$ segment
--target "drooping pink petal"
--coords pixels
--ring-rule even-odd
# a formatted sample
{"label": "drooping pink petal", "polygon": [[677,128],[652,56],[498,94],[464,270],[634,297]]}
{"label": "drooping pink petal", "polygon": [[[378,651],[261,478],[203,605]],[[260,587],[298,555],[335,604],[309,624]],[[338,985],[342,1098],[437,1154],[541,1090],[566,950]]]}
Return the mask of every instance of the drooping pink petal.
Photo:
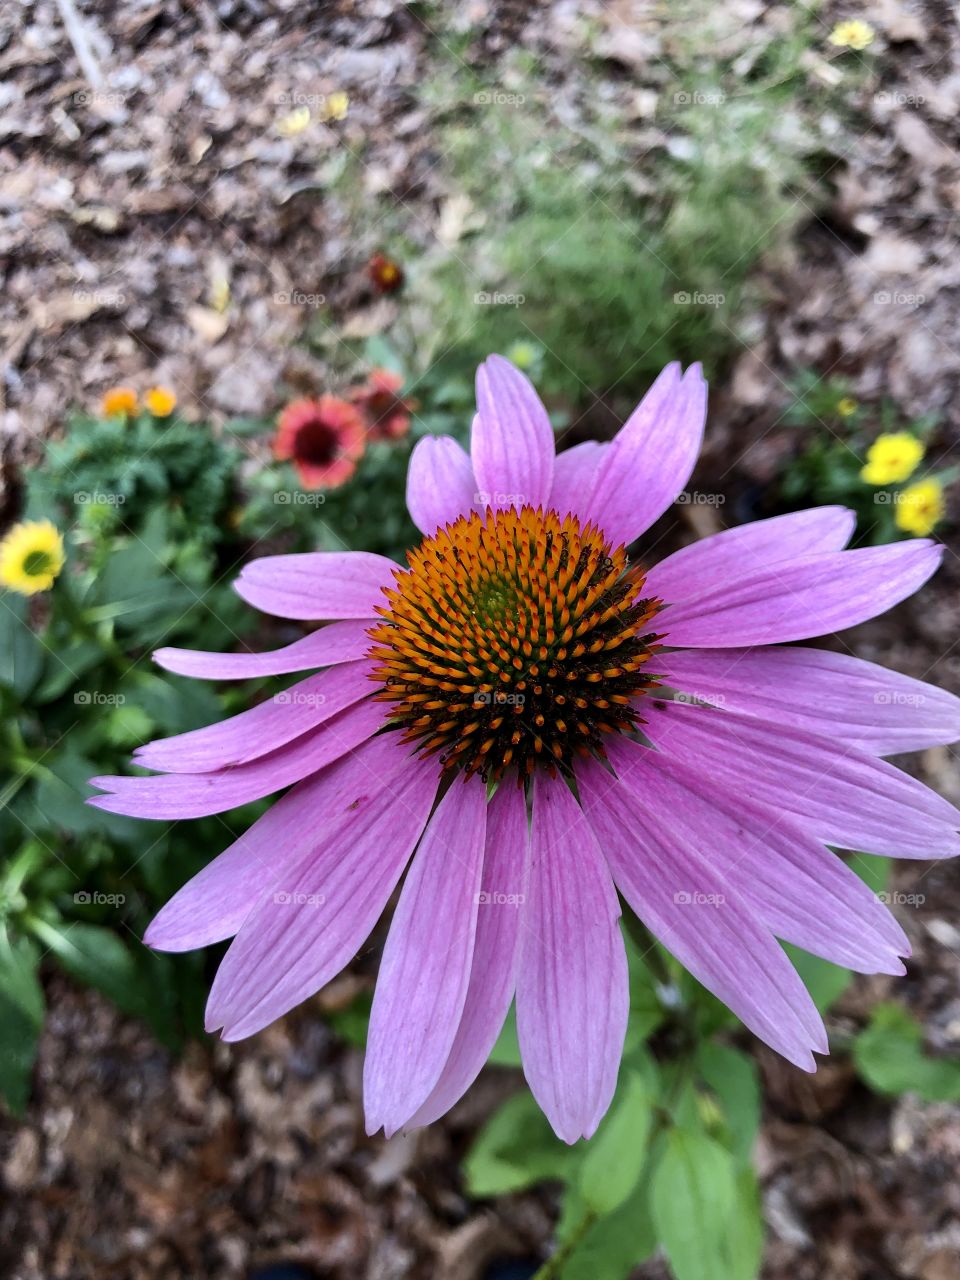
{"label": "drooping pink petal", "polygon": [[514,994],[516,975],[516,961],[525,898],[528,827],[524,794],[520,788],[507,781],[500,786],[489,804],[480,900],[470,981],[459,1027],[446,1064],[429,1097],[408,1123],[413,1126],[427,1125],[447,1112],[465,1093],[484,1066],[502,1028]]}
{"label": "drooping pink petal", "polygon": [[372,553],[355,551],[351,552],[316,552],[269,556],[256,559],[246,565],[234,585],[241,597],[256,608],[275,616],[299,620],[364,619],[374,616],[376,607],[383,604],[382,589],[394,585],[394,575],[399,566],[385,557]]}
{"label": "drooping pink petal", "polygon": [[927,858],[953,856],[960,852],[960,813],[943,798],[888,763],[802,729],[773,724],[738,713],[650,699],[643,709],[644,731],[658,749],[705,771],[724,785],[742,787],[760,804],[792,814],[800,826],[827,844],[890,856]]}
{"label": "drooping pink petal", "polygon": [[89,783],[110,793],[89,798],[86,803],[103,810],[145,819],[183,819],[221,813],[273,793],[304,778],[359,746],[384,725],[383,705],[369,699],[352,705],[326,724],[266,756],[240,766],[217,772],[136,777],[108,776],[91,779]]}
{"label": "drooping pink petal", "polygon": [[223,1029],[223,1039],[238,1040],[256,1032],[320,989],[348,963],[369,935],[395,887],[428,818],[438,784],[438,766],[432,761],[412,760],[382,787],[373,779],[368,793],[353,796],[346,813],[320,836],[316,844],[278,878],[266,898],[248,915],[219,968],[207,1003],[206,1030]]}
{"label": "drooping pink petal", "polygon": [[601,460],[609,446],[595,441],[586,441],[558,454],[555,460],[553,482],[549,499],[549,508],[563,517],[571,513],[581,519],[588,504],[597,469]]}
{"label": "drooping pink petal", "polygon": [[889,755],[960,741],[960,699],[947,691],[852,656],[799,647],[742,649],[693,649],[657,654],[656,666],[666,683],[699,700],[831,737],[870,754]]}
{"label": "drooping pink petal", "polygon": [[711,535],[682,548],[648,570],[644,592],[675,603],[697,596],[721,583],[742,580],[745,575],[779,564],[845,548],[856,526],[855,512],[840,506],[823,506],[752,522]]}
{"label": "drooping pink petal", "polygon": [[219,770],[244,764],[267,755],[327,721],[347,707],[369,696],[375,687],[370,677],[371,663],[362,660],[341,665],[311,676],[250,709],[209,726],[145,744],[135,751],[134,760],[137,765],[154,770],[186,774]]}
{"label": "drooping pink petal", "polygon": [[739,581],[705,585],[704,592],[671,605],[658,615],[657,625],[666,635],[668,644],[683,647],[733,647],[771,644],[806,639],[839,631],[879,615],[915,592],[933,574],[942,559],[943,548],[924,540],[916,539],[895,544],[819,555],[768,567],[752,574],[747,568]]}
{"label": "drooping pink petal", "polygon": [[153,948],[168,951],[184,951],[209,945],[234,936],[252,909],[273,890],[274,883],[352,809],[357,797],[392,784],[392,779],[409,763],[409,749],[400,744],[399,735],[390,733],[374,737],[351,753],[302,781],[272,805],[244,834],[186,883],[160,911],[146,931],[144,941]]}
{"label": "drooping pink petal", "polygon": [[699,364],[691,365],[681,380],[679,364],[670,364],[660,375],[608,448],[597,467],[593,488],[583,514],[603,529],[613,544],[628,544],[637,538],[668,508],[687,483],[700,450],[706,411],[707,388]]}
{"label": "drooping pink petal", "polygon": [[742,791],[712,783],[704,772],[622,738],[610,745],[609,757],[624,785],[671,817],[672,828],[693,848],[709,852],[710,860],[774,934],[823,958],[859,972],[903,974],[902,956],[910,955],[909,943],[899,924],[868,886],[837,856],[782,814],[759,804]]}
{"label": "drooping pink petal", "polygon": [[412,520],[425,536],[432,536],[438,528],[453,522],[462,515],[469,515],[476,505],[477,484],[469,456],[459,443],[450,436],[428,436],[418,442],[411,455],[407,475],[406,504]]}
{"label": "drooping pink petal", "polygon": [[827,1041],[822,1022],[803,984],[772,935],[743,904],[732,884],[709,862],[709,851],[695,851],[674,828],[671,814],[640,798],[593,761],[576,769],[583,806],[610,867],[617,886],[638,917],[703,985],[725,1003],[748,1027],[790,1061],[808,1072],[816,1069],[811,1050],[827,1052]]}
{"label": "drooping pink petal", "polygon": [[159,649],[153,655],[153,660],[164,669],[184,676],[218,680],[246,679],[285,674],[331,666],[363,658],[372,645],[367,631],[376,621],[372,616],[368,619],[333,622],[279,649],[268,652],[219,653],[168,647]]}
{"label": "drooping pink petal", "polygon": [[552,428],[545,408],[529,380],[505,358],[493,354],[477,369],[476,382],[478,412],[471,433],[471,456],[481,507],[545,506],[549,498],[553,474],[555,448]]}
{"label": "drooping pink petal", "polygon": [[368,1135],[382,1127],[388,1137],[399,1129],[427,1099],[440,1076],[456,1036],[469,983],[473,957],[486,828],[486,787],[478,777],[454,782],[432,815],[405,881],[385,945],[371,1012],[364,1068],[364,1108]]}
{"label": "drooping pink petal", "polygon": [[523,1071],[533,1094],[559,1137],[568,1144],[592,1135],[608,1107],[615,1088],[626,1030],[629,1003],[626,955],[619,927],[620,908],[609,872],[587,822],[563,779],[535,776],[528,881],[517,977],[516,1012]]}

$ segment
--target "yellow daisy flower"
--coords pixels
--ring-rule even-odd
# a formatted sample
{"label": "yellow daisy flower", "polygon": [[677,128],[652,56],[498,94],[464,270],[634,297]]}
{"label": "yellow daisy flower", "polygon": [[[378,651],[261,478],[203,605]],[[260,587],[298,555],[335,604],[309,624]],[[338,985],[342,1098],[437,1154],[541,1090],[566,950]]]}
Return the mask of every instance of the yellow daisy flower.
{"label": "yellow daisy flower", "polygon": [[130,416],[136,413],[138,409],[138,400],[136,391],[132,388],[124,386],[118,386],[108,389],[102,399],[102,412],[106,417],[121,416]]}
{"label": "yellow daisy flower", "polygon": [[327,96],[321,118],[325,121],[341,121],[347,117],[349,106],[349,95],[343,91],[335,91]]}
{"label": "yellow daisy flower", "polygon": [[875,35],[873,27],[861,18],[837,22],[830,35],[829,40],[832,45],[841,48],[848,48],[858,51],[862,51],[873,42]]}
{"label": "yellow daisy flower", "polygon": [[843,418],[848,418],[852,416],[856,413],[858,406],[856,401],[851,397],[847,396],[840,399],[836,406],[836,410],[839,416]]}
{"label": "yellow daisy flower", "polygon": [[167,417],[172,413],[177,403],[176,393],[172,389],[162,386],[156,386],[149,389],[144,396],[144,403],[149,412],[156,417]]}
{"label": "yellow daisy flower", "polygon": [[65,558],[63,540],[55,526],[49,521],[27,521],[15,525],[0,543],[0,585],[27,596],[49,589],[63,568]]}
{"label": "yellow daisy flower", "polygon": [[866,483],[877,486],[900,483],[908,479],[924,456],[924,445],[919,439],[907,432],[881,434],[868,448],[866,465],[861,469],[860,478]]}
{"label": "yellow daisy flower", "polygon": [[908,533],[918,536],[928,536],[943,517],[945,510],[942,485],[934,478],[919,481],[901,491],[897,496],[894,513],[895,523],[898,528]]}
{"label": "yellow daisy flower", "polygon": [[304,131],[311,124],[311,113],[309,107],[304,105],[296,108],[278,120],[276,126],[279,133],[285,137],[295,137]]}

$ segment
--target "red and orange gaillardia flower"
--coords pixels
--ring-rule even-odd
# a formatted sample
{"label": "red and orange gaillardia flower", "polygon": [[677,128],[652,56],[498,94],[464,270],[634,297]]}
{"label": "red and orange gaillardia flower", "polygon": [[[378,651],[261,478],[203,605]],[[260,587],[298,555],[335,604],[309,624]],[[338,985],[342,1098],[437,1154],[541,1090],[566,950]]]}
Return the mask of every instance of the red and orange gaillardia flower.
{"label": "red and orange gaillardia flower", "polygon": [[350,392],[351,398],[364,416],[370,438],[375,439],[397,440],[403,437],[410,428],[412,405],[399,394],[404,381],[401,375],[391,370],[379,368],[372,371],[366,383]]}
{"label": "red and orange gaillardia flower", "polygon": [[357,407],[349,401],[325,394],[317,399],[299,399],[288,404],[279,417],[274,444],[274,454],[279,460],[292,461],[306,489],[329,489],[339,487],[352,477],[365,446],[366,429],[363,417]]}
{"label": "red and orange gaillardia flower", "polygon": [[401,266],[393,259],[382,253],[378,252],[371,257],[367,266],[368,277],[376,290],[381,293],[391,293],[401,289],[405,279],[405,274]]}

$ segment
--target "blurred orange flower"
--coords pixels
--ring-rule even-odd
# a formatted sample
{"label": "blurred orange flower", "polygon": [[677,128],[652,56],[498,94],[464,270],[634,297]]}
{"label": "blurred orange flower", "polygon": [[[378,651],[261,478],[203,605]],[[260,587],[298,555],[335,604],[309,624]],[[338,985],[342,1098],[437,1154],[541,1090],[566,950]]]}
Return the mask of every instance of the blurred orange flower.
{"label": "blurred orange flower", "polygon": [[144,396],[144,403],[149,412],[157,417],[167,417],[173,412],[177,403],[177,396],[172,389],[162,386],[156,386],[147,390]]}
{"label": "blurred orange flower", "polygon": [[318,399],[302,399],[289,403],[279,416],[273,454],[280,460],[293,461],[305,489],[338,488],[352,477],[364,449],[365,428],[361,414],[351,402],[325,394]]}
{"label": "blurred orange flower", "polygon": [[116,386],[107,390],[102,399],[102,412],[106,417],[119,416],[129,416],[135,414],[138,409],[138,399],[136,391],[132,388],[125,386]]}

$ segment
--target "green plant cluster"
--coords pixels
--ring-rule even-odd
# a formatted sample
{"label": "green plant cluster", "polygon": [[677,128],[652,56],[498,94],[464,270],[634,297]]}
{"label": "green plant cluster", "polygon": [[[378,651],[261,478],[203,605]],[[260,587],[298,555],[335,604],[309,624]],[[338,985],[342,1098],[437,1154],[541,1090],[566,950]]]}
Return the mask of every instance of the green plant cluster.
{"label": "green plant cluster", "polygon": [[885,544],[908,536],[896,523],[897,496],[920,478],[933,480],[943,490],[960,475],[960,468],[947,468],[931,471],[926,462],[904,481],[882,486],[870,483],[862,475],[871,443],[881,436],[907,433],[927,448],[934,439],[940,422],[935,414],[905,420],[897,407],[889,398],[877,404],[858,403],[847,380],[839,377],[822,377],[812,370],[802,370],[789,382],[792,399],[782,421],[798,429],[796,443],[765,499],[773,510],[791,510],[819,504],[838,503],[854,509],[858,516],[856,543]]}

